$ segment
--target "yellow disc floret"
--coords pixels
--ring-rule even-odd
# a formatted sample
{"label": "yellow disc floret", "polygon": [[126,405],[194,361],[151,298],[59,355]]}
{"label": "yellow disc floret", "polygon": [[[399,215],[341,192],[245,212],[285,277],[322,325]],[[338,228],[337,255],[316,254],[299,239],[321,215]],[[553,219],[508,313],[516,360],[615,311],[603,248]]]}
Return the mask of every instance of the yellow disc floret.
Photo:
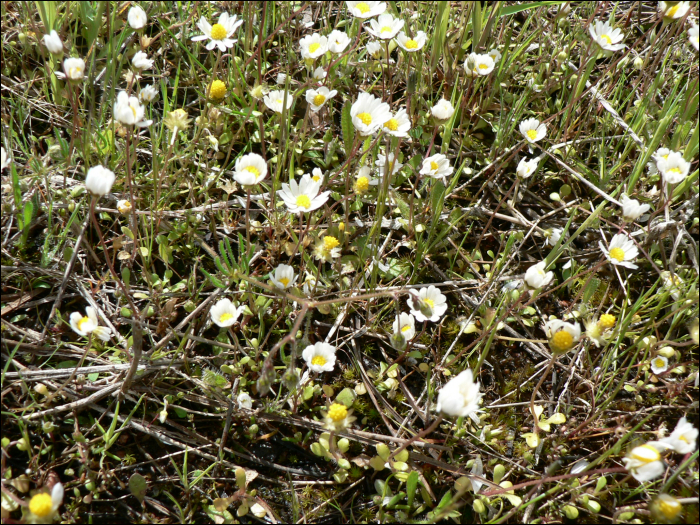
{"label": "yellow disc floret", "polygon": [[418,47],[418,43],[414,40],[413,39],[409,39],[404,44],[407,49],[415,49]]}
{"label": "yellow disc floret", "polygon": [[381,28],[381,33],[390,32],[394,31],[393,30],[392,27],[388,26],[385,26]]}
{"label": "yellow disc floret", "polygon": [[320,355],[317,355],[313,357],[312,362],[311,360],[312,365],[323,366],[327,363],[327,362],[326,358]]}
{"label": "yellow disc floret", "polygon": [[285,277],[283,277],[279,279],[279,282],[283,284],[285,286],[283,287],[287,287],[290,281],[290,279]]}
{"label": "yellow disc floret", "polygon": [[527,131],[527,135],[529,139],[534,141],[537,137],[537,132],[535,129],[531,129]]}
{"label": "yellow disc floret", "polygon": [[321,94],[317,94],[313,99],[313,104],[317,106],[320,106],[325,102],[326,98],[325,96]]}
{"label": "yellow disc floret", "polygon": [[347,417],[347,409],[343,404],[333,403],[330,407],[327,414],[330,419],[336,423],[340,422]]}
{"label": "yellow disc floret", "polygon": [[651,445],[647,444],[634,448],[631,457],[634,459],[644,463],[649,463],[660,460],[661,457],[657,449]]}
{"label": "yellow disc floret", "polygon": [[625,253],[623,249],[619,247],[615,247],[610,250],[609,254],[611,258],[617,260],[618,262],[622,262],[625,258]]}
{"label": "yellow disc floret", "polygon": [[309,52],[312,53],[316,52],[320,47],[321,47],[319,43],[315,42],[309,45]]}
{"label": "yellow disc floret", "polygon": [[479,64],[478,68],[479,67],[481,69],[488,69],[488,65],[486,64]]}
{"label": "yellow disc floret", "polygon": [[366,112],[362,112],[357,115],[358,118],[366,125],[370,125],[372,122],[372,118],[370,114]]}
{"label": "yellow disc floret", "polygon": [[399,124],[397,120],[393,118],[391,118],[384,124],[384,128],[385,127],[392,131],[397,131],[398,129]]}
{"label": "yellow disc floret", "polygon": [[610,45],[612,43],[611,39],[608,35],[604,34],[605,35],[600,35],[600,39],[604,40],[606,43],[606,44]]}
{"label": "yellow disc floret", "polygon": [[669,173],[678,175],[682,173],[680,169],[676,167],[670,169],[666,172]]}
{"label": "yellow disc floret", "polygon": [[404,325],[401,329],[401,332],[405,332],[411,329],[411,326],[407,324],[408,325]]}
{"label": "yellow disc floret", "polygon": [[366,14],[369,10],[370,12],[370,8],[368,4],[364,2],[360,2],[354,7],[362,14]]}
{"label": "yellow disc floret", "polygon": [[326,251],[330,251],[335,248],[340,244],[338,240],[335,237],[331,236],[324,236],[323,240],[324,248]]}
{"label": "yellow disc floret", "polygon": [[217,100],[221,99],[225,96],[226,92],[226,85],[223,81],[219,80],[214,80],[211,85],[209,91],[209,95],[211,99]]}
{"label": "yellow disc floret", "polygon": [[600,318],[598,324],[601,328],[605,329],[609,329],[615,326],[616,319],[614,315],[608,314],[603,314]]}
{"label": "yellow disc floret", "polygon": [[296,203],[298,207],[304,208],[306,209],[310,208],[311,204],[311,202],[310,198],[306,195],[299,195],[296,199]]}
{"label": "yellow disc floret", "polygon": [[428,298],[424,298],[422,301],[424,305],[427,305],[430,309],[434,308],[434,302],[433,300]]}
{"label": "yellow disc floret", "polygon": [[256,167],[252,166],[248,166],[243,169],[243,170],[253,174],[256,177],[260,175],[260,172]]}
{"label": "yellow disc floret", "polygon": [[570,333],[565,330],[561,330],[553,335],[549,342],[551,349],[556,353],[565,352],[571,349],[573,345],[573,337]]}
{"label": "yellow disc floret", "polygon": [[367,191],[369,187],[369,179],[366,177],[362,176],[357,179],[357,180],[355,184],[355,191],[358,193],[363,193]]}
{"label": "yellow disc floret", "polygon": [[439,166],[437,162],[433,161],[430,162],[430,167],[432,171],[434,171],[438,170]]}
{"label": "yellow disc floret", "polygon": [[213,40],[222,40],[227,37],[227,33],[226,28],[222,25],[217,23],[212,26],[210,35]]}
{"label": "yellow disc floret", "polygon": [[51,513],[53,509],[52,500],[51,495],[47,493],[40,493],[42,494],[37,494],[32,497],[29,503],[29,509],[31,513],[35,516],[42,518],[48,517]]}
{"label": "yellow disc floret", "polygon": [[220,316],[219,321],[222,323],[226,322],[232,318],[234,316],[230,313],[226,312],[227,313],[224,313]]}

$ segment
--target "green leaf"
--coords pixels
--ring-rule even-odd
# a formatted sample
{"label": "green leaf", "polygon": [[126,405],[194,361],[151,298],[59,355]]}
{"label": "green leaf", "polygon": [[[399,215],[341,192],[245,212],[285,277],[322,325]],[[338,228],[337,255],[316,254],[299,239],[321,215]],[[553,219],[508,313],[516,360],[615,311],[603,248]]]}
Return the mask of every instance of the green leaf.
{"label": "green leaf", "polygon": [[205,270],[200,268],[200,269],[205,276],[209,279],[212,284],[218,288],[224,289],[228,287],[221,281],[216,277],[212,275]]}
{"label": "green leaf", "polygon": [[135,473],[129,478],[129,489],[133,496],[137,498],[141,504],[144,501],[147,489],[147,481],[141,474]]}
{"label": "green leaf", "polygon": [[413,471],[409,475],[406,483],[407,503],[410,509],[412,506],[418,484],[419,478],[417,472]]}
{"label": "green leaf", "polygon": [[344,105],[341,114],[341,127],[346,155],[349,156],[353,149],[355,138],[355,129],[352,123],[351,110],[351,101],[347,100]]}

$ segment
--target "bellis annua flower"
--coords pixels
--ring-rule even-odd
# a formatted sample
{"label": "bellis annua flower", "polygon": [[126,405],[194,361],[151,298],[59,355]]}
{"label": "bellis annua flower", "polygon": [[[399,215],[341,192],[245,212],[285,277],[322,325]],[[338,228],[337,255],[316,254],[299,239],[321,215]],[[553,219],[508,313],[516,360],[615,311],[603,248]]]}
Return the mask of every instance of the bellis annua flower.
{"label": "bellis annua flower", "polygon": [[263,101],[268,108],[278,113],[282,113],[285,107],[284,102],[286,97],[286,109],[289,110],[293,103],[293,94],[282,90],[275,90],[270,92],[264,96]]}
{"label": "bellis annua flower", "polygon": [[66,78],[71,81],[77,82],[83,80],[86,66],[84,60],[80,58],[66,58],[63,63],[63,68],[65,73],[55,72],[56,76],[60,78]]}
{"label": "bellis annua flower", "polygon": [[140,70],[149,69],[153,66],[154,60],[148,58],[146,53],[142,51],[138,51],[132,58],[132,64],[134,68]]}
{"label": "bellis annua flower", "polygon": [[370,188],[370,186],[375,186],[379,184],[379,180],[371,176],[371,168],[367,166],[363,166],[359,169],[353,188],[356,193],[361,195],[367,192]]}
{"label": "bellis annua flower", "polygon": [[683,157],[682,153],[673,151],[670,151],[665,158],[661,157],[657,162],[657,167],[663,178],[668,184],[676,184],[681,182],[688,176],[690,165]]}
{"label": "bellis annua flower", "polygon": [[133,6],[129,10],[127,18],[129,24],[132,29],[137,30],[142,29],[147,23],[147,16],[144,10],[139,6]]}
{"label": "bellis annua flower", "polygon": [[668,370],[668,359],[664,356],[658,355],[651,360],[651,368],[652,372],[656,375],[660,375]]}
{"label": "bellis annua flower", "polygon": [[348,410],[345,405],[338,403],[334,403],[329,406],[328,411],[324,413],[324,423],[326,429],[335,432],[340,432],[348,428],[352,422],[356,420],[356,417],[352,416],[352,410]]}
{"label": "bellis annua flower", "polygon": [[616,234],[611,241],[607,250],[601,241],[599,241],[599,246],[607,258],[612,264],[626,267],[632,269],[636,269],[639,267],[632,262],[638,255],[638,250],[633,241],[624,234]]}
{"label": "bellis annua flower", "polygon": [[392,177],[395,174],[403,167],[402,163],[395,159],[394,153],[388,153],[388,167],[386,166],[387,162],[387,156],[384,151],[380,151],[376,160],[375,159],[375,164],[379,170],[379,174],[380,178],[384,178],[387,174],[390,167],[391,175]]}
{"label": "bellis annua flower", "polygon": [[483,396],[479,391],[480,383],[474,381],[471,369],[467,369],[452,379],[439,391],[438,396],[436,409],[441,412],[449,416],[462,417],[470,416],[478,425],[479,421],[478,410],[479,412],[480,401]]}
{"label": "bellis annua flower", "polygon": [[619,28],[612,29],[614,28],[607,22],[596,21],[589,26],[589,30],[592,40],[605,52],[610,52],[622,50],[626,47],[624,44],[620,43],[624,38],[624,36]]}
{"label": "bellis annua flower", "polygon": [[102,166],[98,165],[89,169],[86,178],[85,184],[86,190],[94,196],[101,197],[109,193],[116,178],[114,172]]}
{"label": "bellis annua flower", "polygon": [[337,94],[337,90],[329,90],[326,86],[322,86],[317,89],[307,89],[305,96],[307,101],[310,105],[311,112],[318,112],[328,99],[333,98]]}
{"label": "bellis annua flower", "polygon": [[451,102],[443,98],[438,101],[436,105],[431,108],[430,113],[435,120],[439,122],[443,122],[449,119],[454,115],[455,109],[452,105]]}
{"label": "bellis annua flower", "polygon": [[665,467],[661,457],[659,449],[663,450],[663,447],[659,447],[655,442],[650,442],[643,445],[635,447],[629,452],[628,456],[621,460],[625,463],[625,467],[636,480],[642,483],[653,479],[662,475],[665,471]]}
{"label": "bellis annua flower", "polygon": [[242,392],[237,396],[236,400],[239,407],[248,410],[252,410],[253,406],[253,401],[251,397],[248,393]]}
{"label": "bellis annua flower", "polygon": [[317,373],[328,372],[332,371],[334,367],[336,359],[336,347],[324,342],[316,342],[318,343],[306,347],[302,353],[302,357],[305,361],[310,370]]}
{"label": "bellis annua flower", "polygon": [[408,300],[408,304],[412,315],[419,321],[426,321],[437,322],[447,310],[446,298],[437,287],[431,285],[426,288],[422,288],[418,291],[414,289],[409,290],[411,294]]}
{"label": "bellis annua flower", "polygon": [[630,199],[626,194],[622,194],[620,198],[622,206],[622,211],[623,219],[627,222],[633,222],[650,209],[650,205],[646,204],[640,204],[638,200]]}
{"label": "bellis annua flower", "polygon": [[380,129],[382,125],[392,117],[389,105],[381,100],[366,92],[362,92],[351,106],[351,115],[353,124],[360,134],[360,135],[365,136],[371,135]]}
{"label": "bellis annua flower", "polygon": [[413,315],[406,313],[400,313],[399,318],[393,322],[393,329],[394,333],[399,333],[407,340],[411,340],[415,335],[415,319]]}
{"label": "bellis annua flower", "polygon": [[485,76],[491,73],[495,67],[495,62],[491,56],[487,54],[481,54],[471,53],[465,61],[464,65],[465,71],[468,77],[477,76]]}
{"label": "bellis annua flower", "polygon": [[218,301],[210,310],[210,316],[213,322],[220,327],[224,328],[232,326],[238,319],[245,307],[243,306],[236,307],[227,297]]}
{"label": "bellis annua flower", "polygon": [[423,160],[421,171],[420,169],[420,174],[429,176],[433,178],[441,178],[446,185],[447,182],[445,178],[453,173],[453,168],[450,164],[446,156],[442,154],[435,154]]}
{"label": "bellis annua flower", "polygon": [[544,231],[545,238],[545,246],[549,245],[554,246],[560,239],[563,232],[563,228],[552,228]]}
{"label": "bellis annua flower", "polygon": [[502,56],[499,50],[495,48],[488,52],[488,55],[493,59],[494,63],[498,63],[500,60]]}
{"label": "bellis annua flower", "polygon": [[553,354],[557,355],[565,353],[572,349],[579,341],[581,336],[581,330],[578,322],[572,324],[558,319],[554,319],[546,322],[544,326],[544,330],[548,340],[550,348]]}
{"label": "bellis annua flower", "polygon": [[545,124],[534,118],[527,119],[520,123],[519,130],[525,139],[530,143],[534,143],[542,139],[546,136],[546,128]]}
{"label": "bellis annua flower", "polygon": [[289,184],[282,182],[282,188],[278,194],[283,200],[291,213],[306,213],[317,209],[327,202],[330,191],[319,193],[320,189],[320,183],[316,182],[306,173],[302,178],[299,184],[292,178]]}
{"label": "bellis annua flower", "polygon": [[327,37],[321,35],[315,32],[314,34],[305,36],[299,40],[299,42],[302,58],[313,60],[325,54],[329,50]]}
{"label": "bellis annua flower", "polygon": [[545,260],[528,268],[525,274],[525,278],[524,279],[529,288],[534,289],[538,289],[546,286],[553,280],[554,276],[553,271],[545,272],[546,262]]}
{"label": "bellis annua flower", "polygon": [[682,505],[680,501],[671,495],[665,493],[661,493],[653,500],[649,506],[654,521],[658,523],[675,523],[677,519],[682,511]]}
{"label": "bellis annua flower", "polygon": [[698,429],[693,426],[684,416],[678,422],[672,433],[667,437],[660,440],[660,442],[677,453],[684,454],[689,454],[694,452],[697,447],[698,433]]}
{"label": "bellis annua flower", "polygon": [[386,2],[372,1],[347,1],[346,3],[349,11],[352,15],[358,18],[364,18],[362,19],[373,17],[382,14],[386,10],[387,6]]}
{"label": "bellis annua flower", "polygon": [[141,89],[139,93],[139,99],[143,102],[149,103],[153,101],[158,96],[158,91],[155,85],[150,85]]}
{"label": "bellis annua flower", "polygon": [[343,52],[349,44],[350,40],[346,33],[338,30],[334,30],[327,36],[328,42],[328,48],[332,53],[339,54]]}
{"label": "bellis annua flower", "polygon": [[688,1],[669,2],[663,1],[658,1],[658,9],[665,21],[673,21],[684,17],[690,9],[690,2]]}
{"label": "bellis annua flower", "polygon": [[133,209],[131,202],[127,200],[122,199],[117,202],[117,210],[123,215],[128,215]]}
{"label": "bellis annua flower", "polygon": [[522,179],[526,179],[533,175],[536,170],[538,166],[539,158],[534,158],[530,160],[524,158],[520,160],[516,170],[516,175]]}
{"label": "bellis annua flower", "polygon": [[63,44],[58,34],[55,30],[51,30],[50,34],[44,35],[43,40],[44,43],[50,53],[56,55],[63,55]]}
{"label": "bellis annua flower", "polygon": [[401,108],[397,113],[383,124],[383,131],[390,135],[398,137],[406,137],[411,127],[411,122],[406,112],[405,108]]}
{"label": "bellis annua flower", "polygon": [[114,105],[114,118],[119,122],[126,125],[134,125],[138,127],[146,127],[152,124],[153,120],[144,120],[145,108],[139,102],[138,97],[127,95],[126,91],[122,91],[117,95],[117,100]]}
{"label": "bellis annua flower", "polygon": [[31,498],[28,504],[28,509],[29,513],[27,519],[27,523],[51,523],[56,519],[57,512],[63,501],[64,493],[64,486],[59,482],[54,485],[51,494],[44,492],[36,494]]}
{"label": "bellis annua flower", "polygon": [[293,267],[285,264],[281,264],[274,270],[274,275],[270,274],[270,278],[276,288],[285,289],[294,286],[298,277],[295,275]]}
{"label": "bellis annua flower", "polygon": [[408,37],[405,32],[401,31],[396,37],[396,41],[401,48],[410,53],[420,51],[424,46],[427,40],[426,33],[422,31],[418,31],[413,38]]}
{"label": "bellis annua flower", "polygon": [[82,336],[87,336],[93,332],[101,341],[108,341],[111,336],[111,329],[107,327],[103,327],[99,326],[95,309],[89,306],[85,308],[87,315],[83,316],[80,312],[72,312],[69,318],[70,325],[75,332]]}
{"label": "bellis annua flower", "polygon": [[234,172],[234,179],[243,186],[252,186],[264,180],[267,174],[267,165],[265,159],[261,156],[255,153],[250,153],[239,158],[236,162]]}
{"label": "bellis annua flower", "polygon": [[368,32],[377,38],[386,40],[394,38],[402,28],[404,24],[403,20],[399,19],[388,13],[384,13],[379,16],[377,20],[373,19],[369,21],[369,25],[364,27]]}
{"label": "bellis annua flower", "polygon": [[201,17],[197,25],[204,34],[196,36],[191,38],[192,41],[200,41],[208,39],[211,41],[206,44],[206,49],[211,51],[216,47],[223,52],[232,47],[237,40],[230,38],[243,22],[243,20],[237,20],[237,16],[229,17],[228,13],[223,12],[220,16],[218,22],[212,26],[205,17]]}

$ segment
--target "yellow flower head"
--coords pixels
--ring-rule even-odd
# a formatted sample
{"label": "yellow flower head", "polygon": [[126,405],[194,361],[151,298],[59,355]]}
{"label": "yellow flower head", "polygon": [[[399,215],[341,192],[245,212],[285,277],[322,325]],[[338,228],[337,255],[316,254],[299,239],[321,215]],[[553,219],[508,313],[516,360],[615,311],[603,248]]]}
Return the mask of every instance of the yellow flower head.
{"label": "yellow flower head", "polygon": [[217,79],[212,82],[209,88],[209,97],[214,100],[219,100],[223,99],[226,93],[226,84],[222,81]]}

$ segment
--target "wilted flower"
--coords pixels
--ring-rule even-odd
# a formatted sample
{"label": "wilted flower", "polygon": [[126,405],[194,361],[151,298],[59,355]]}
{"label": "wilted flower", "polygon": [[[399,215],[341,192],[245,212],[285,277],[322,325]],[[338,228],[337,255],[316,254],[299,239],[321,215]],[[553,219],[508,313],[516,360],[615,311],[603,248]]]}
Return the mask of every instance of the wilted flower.
{"label": "wilted flower", "polygon": [[694,452],[697,448],[698,430],[683,416],[678,422],[673,432],[667,437],[660,440],[660,442],[677,453],[684,454],[689,454]]}
{"label": "wilted flower", "polygon": [[180,108],[169,112],[163,122],[173,133],[178,133],[176,132],[188,129],[191,122],[191,119],[188,118],[188,112],[184,109]]}
{"label": "wilted flower", "polygon": [[640,204],[638,200],[630,199],[626,194],[622,194],[620,200],[622,205],[623,215],[623,219],[628,222],[632,222],[636,220],[650,209],[650,205],[646,204]]}
{"label": "wilted flower", "polygon": [[231,48],[237,40],[230,38],[237,29],[243,22],[243,20],[237,20],[237,16],[229,17],[228,13],[223,12],[220,16],[218,22],[212,26],[210,24],[205,17],[201,17],[197,25],[204,34],[190,38],[193,41],[200,41],[210,39],[206,46],[207,51],[218,47],[220,51],[225,52],[227,48]]}
{"label": "wilted flower", "polygon": [[[386,177],[388,170],[386,165],[387,161],[387,157],[386,153],[380,151],[376,160],[375,159],[375,164],[379,170],[379,174],[381,178]],[[391,171],[390,175],[392,176],[398,172],[403,166],[403,164],[397,160],[396,161],[393,153],[388,153],[388,165]]]}
{"label": "wilted flower", "polygon": [[147,16],[144,10],[139,6],[134,6],[130,8],[128,13],[127,18],[129,24],[132,29],[137,30],[142,29],[147,23]]}
{"label": "wilted flower", "polygon": [[669,271],[662,271],[660,275],[663,283],[663,287],[669,290],[672,296],[675,300],[679,300],[682,290],[683,280],[676,274]]}
{"label": "wilted flower", "polygon": [[396,41],[401,48],[410,53],[419,51],[423,48],[426,42],[427,38],[425,32],[419,30],[416,34],[415,37],[411,38],[407,36],[405,32],[402,31],[397,34]]}
{"label": "wilted flower", "polygon": [[109,193],[116,178],[114,172],[102,166],[98,165],[89,169],[86,178],[85,184],[86,190],[96,197],[101,197]]}
{"label": "wilted flower", "polygon": [[328,49],[333,53],[339,54],[343,52],[350,42],[350,40],[346,33],[338,30],[334,30],[327,36],[328,44]]}
{"label": "wilted flower", "polygon": [[534,143],[540,140],[546,136],[546,128],[545,124],[534,118],[527,119],[520,123],[519,130],[525,139],[530,143]]}
{"label": "wilted flower", "polygon": [[245,307],[243,305],[236,308],[232,302],[227,297],[218,301],[210,310],[210,316],[213,322],[220,327],[224,328],[232,326],[238,319]]}
{"label": "wilted flower", "polygon": [[293,267],[285,264],[280,264],[275,270],[274,275],[270,274],[270,278],[276,288],[285,289],[295,285],[298,276],[295,275]]}
{"label": "wilted flower", "polygon": [[412,315],[419,321],[426,321],[437,322],[447,310],[446,298],[437,287],[431,285],[426,288],[421,288],[419,292],[414,289],[409,290],[411,294],[408,300],[408,304]]}
{"label": "wilted flower", "polygon": [[148,58],[147,54],[143,51],[139,51],[132,57],[132,64],[136,69],[140,70],[149,69],[153,66],[154,60]]}
{"label": "wilted flower", "polygon": [[345,430],[350,426],[352,422],[356,420],[356,417],[352,416],[352,410],[348,410],[345,405],[337,403],[332,403],[329,408],[328,411],[324,413],[324,418],[325,428],[331,431],[338,432]]}
{"label": "wilted flower", "polygon": [[627,456],[621,460],[625,463],[625,467],[635,479],[640,482],[644,482],[649,481],[663,474],[665,467],[661,457],[659,448],[654,442],[652,442],[633,448]]}
{"label": "wilted flower", "polygon": [[369,20],[369,26],[366,25],[365,28],[368,32],[377,38],[387,40],[395,37],[404,25],[404,21],[395,17],[387,12],[379,16],[377,20]]}
{"label": "wilted flower", "polygon": [[250,153],[239,158],[236,162],[234,170],[234,179],[240,184],[244,186],[251,186],[257,184],[266,178],[268,168],[265,159],[261,156],[255,153]]}
{"label": "wilted flower", "polygon": [[372,1],[347,1],[346,3],[349,11],[354,16],[358,18],[368,18],[383,14],[387,7],[386,2]]}
{"label": "wilted flower", "polygon": [[530,177],[536,170],[538,166],[539,158],[534,158],[530,160],[524,158],[520,160],[516,170],[516,175],[522,179],[526,179]]}
{"label": "wilted flower", "polygon": [[613,328],[614,328],[616,320],[615,316],[608,314],[602,314],[599,320],[591,319],[585,322],[586,336],[598,347],[605,346]]}
{"label": "wilted flower", "polygon": [[474,381],[471,369],[467,369],[452,379],[439,391],[436,410],[450,416],[463,417],[470,416],[478,425],[479,421],[478,410],[479,412],[480,401],[483,396],[479,391],[480,383]]}
{"label": "wilted flower", "polygon": [[289,184],[282,182],[282,189],[278,194],[284,201],[289,211],[293,213],[303,213],[312,211],[321,207],[329,199],[330,191],[319,193],[321,184],[313,180],[307,173],[302,178],[298,185],[292,177]]}
{"label": "wilted flower", "polygon": [[383,124],[391,118],[390,108],[388,104],[370,94],[362,91],[351,107],[351,115],[353,124],[358,131],[363,136],[368,136],[379,130]]}
{"label": "wilted flower", "polygon": [[44,43],[50,53],[59,56],[63,54],[63,44],[58,34],[55,30],[51,30],[50,34],[44,35],[43,40]]}
{"label": "wilted flower", "polygon": [[137,96],[129,96],[126,91],[122,91],[117,95],[117,100],[114,105],[114,118],[119,122],[126,125],[134,125],[138,127],[146,127],[152,124],[153,120],[144,120],[145,108],[139,102]]}
{"label": "wilted flower", "polygon": [[563,354],[569,351],[579,342],[581,334],[580,326],[577,322],[572,324],[558,319],[554,319],[546,322],[544,326],[544,330],[547,337],[550,348],[555,355]]}
{"label": "wilted flower", "polygon": [[631,269],[636,269],[639,267],[631,262],[637,258],[638,250],[633,241],[624,234],[616,234],[611,241],[607,250],[599,240],[599,247],[611,264],[627,267]]}
{"label": "wilted flower", "polygon": [[83,316],[80,312],[74,312],[70,314],[69,321],[72,329],[81,336],[87,336],[93,332],[101,341],[108,341],[111,336],[111,328],[99,326],[97,316],[94,308],[88,306],[85,311],[87,315]]}
{"label": "wilted flower", "polygon": [[367,43],[365,47],[369,55],[370,55],[375,59],[379,59],[382,49],[381,43],[374,41]]}
{"label": "wilted flower", "polygon": [[317,89],[308,89],[305,94],[307,102],[310,104],[312,112],[316,112],[320,110],[327,100],[334,97],[338,92],[335,90],[329,90],[326,86],[322,86]]}
{"label": "wilted flower", "polygon": [[545,260],[528,268],[525,274],[525,278],[524,279],[528,286],[533,289],[538,289],[546,286],[551,282],[554,277],[553,271],[545,272],[545,268],[547,264]]}
{"label": "wilted flower", "polygon": [[154,101],[158,94],[158,91],[155,85],[150,85],[141,89],[139,93],[139,97],[142,102],[146,102],[148,103]]}
{"label": "wilted flower", "polygon": [[589,26],[589,31],[592,39],[603,51],[608,52],[618,51],[624,49],[626,46],[620,43],[624,38],[621,30],[617,28],[613,29],[611,25],[607,22],[597,21]]}
{"label": "wilted flower", "polygon": [[336,359],[336,347],[324,342],[317,342],[316,344],[307,346],[302,353],[302,357],[305,361],[310,370],[317,373],[328,372],[332,371],[334,367]]}
{"label": "wilted flower", "polygon": [[284,102],[286,97],[286,110],[290,109],[293,103],[293,95],[287,91],[281,90],[275,90],[270,92],[264,96],[263,101],[268,108],[278,113],[283,113],[285,106]]}
{"label": "wilted flower", "polygon": [[441,178],[446,185],[446,177],[452,174],[454,170],[446,156],[442,154],[436,154],[423,160],[422,167],[419,174],[429,176],[433,178]]}
{"label": "wilted flower", "polygon": [[31,498],[28,504],[29,514],[27,518],[29,523],[51,523],[56,519],[57,512],[63,501],[64,491],[64,486],[59,482],[53,486],[51,494],[44,492],[36,494]]}
{"label": "wilted flower", "polygon": [[253,406],[253,401],[251,397],[248,393],[242,392],[237,396],[237,403],[239,408],[243,408],[248,410],[252,410]]}

